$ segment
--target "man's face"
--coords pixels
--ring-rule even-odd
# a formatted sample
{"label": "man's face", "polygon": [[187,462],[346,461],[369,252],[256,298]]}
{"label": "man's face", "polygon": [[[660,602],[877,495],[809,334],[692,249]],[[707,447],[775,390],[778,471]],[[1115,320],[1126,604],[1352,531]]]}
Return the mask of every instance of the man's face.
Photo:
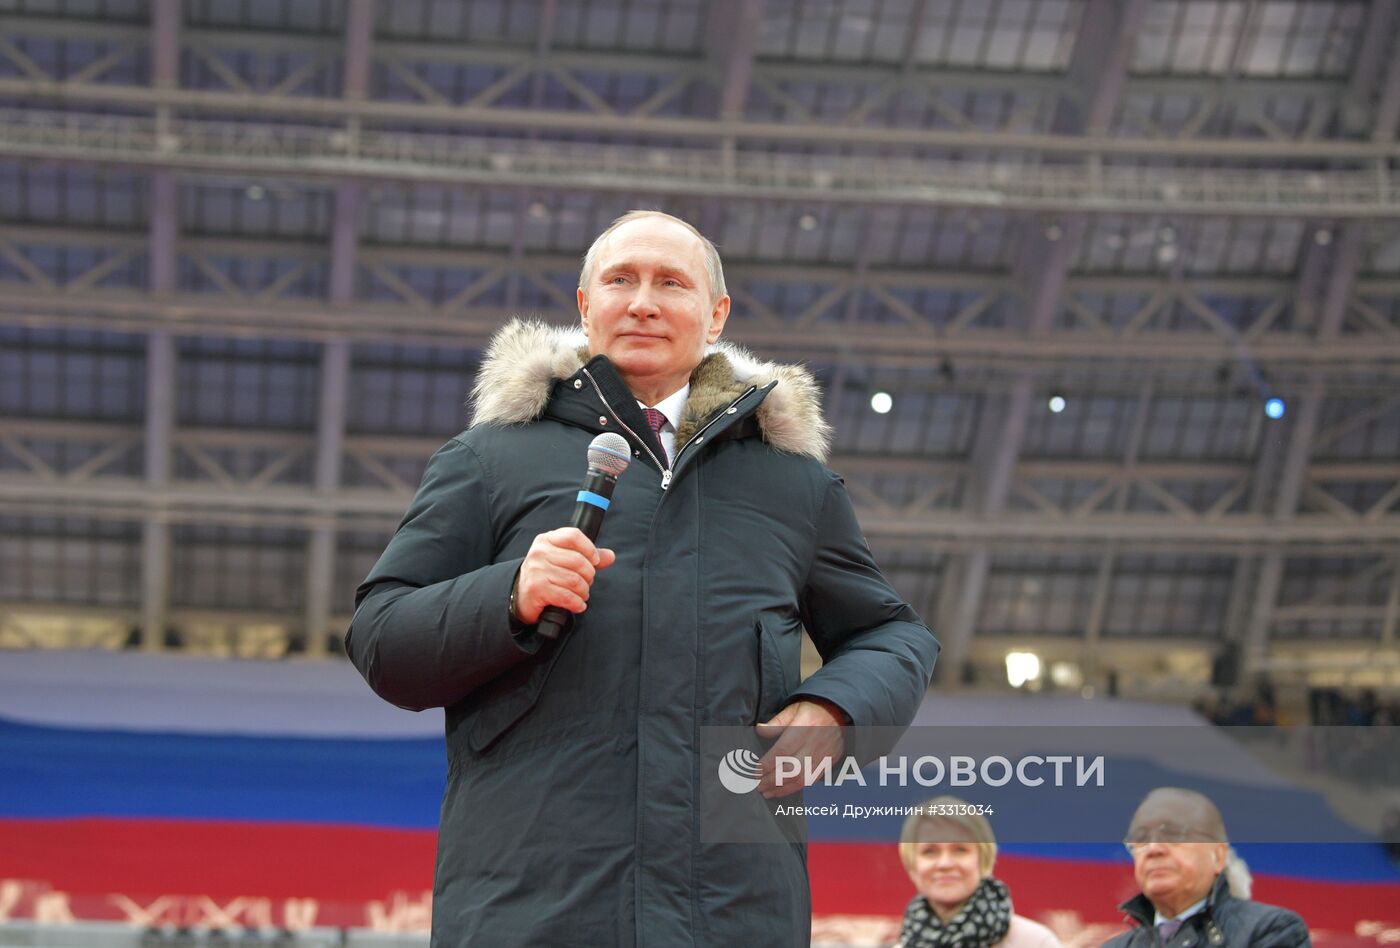
{"label": "man's face", "polygon": [[1163,915],[1171,917],[1205,897],[1224,866],[1228,847],[1225,842],[1212,842],[1207,821],[1196,802],[1176,796],[1151,797],[1140,806],[1133,819],[1127,838],[1133,845],[1134,874],[1141,890]]}
{"label": "man's face", "polygon": [[702,247],[696,236],[680,224],[660,217],[647,217],[624,224],[611,233],[601,247],[587,285],[578,290],[578,304],[591,355],[606,354],[634,393],[649,405],[681,388],[703,357],[706,345],[719,339],[729,311],[729,297],[713,302]]}

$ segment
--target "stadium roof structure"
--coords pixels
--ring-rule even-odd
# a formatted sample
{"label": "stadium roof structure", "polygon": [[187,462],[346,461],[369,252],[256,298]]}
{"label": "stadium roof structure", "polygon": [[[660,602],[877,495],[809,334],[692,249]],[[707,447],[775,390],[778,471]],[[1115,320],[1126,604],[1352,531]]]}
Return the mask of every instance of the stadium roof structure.
{"label": "stadium roof structure", "polygon": [[1394,659],[1400,591],[1400,8],[1383,0],[244,0],[14,0],[0,16],[0,645],[167,647],[246,656],[325,652],[436,446],[459,429],[483,343],[510,313],[572,322],[580,252],[615,215],[656,206],[691,220],[720,244],[735,304],[727,335],[769,357],[806,360],[823,383],[842,471],[876,556],[943,639],[945,668],[960,669],[988,647],[1041,643],[1094,665],[1117,646],[1239,647],[1249,670],[1304,670],[1285,647],[1323,644]]}

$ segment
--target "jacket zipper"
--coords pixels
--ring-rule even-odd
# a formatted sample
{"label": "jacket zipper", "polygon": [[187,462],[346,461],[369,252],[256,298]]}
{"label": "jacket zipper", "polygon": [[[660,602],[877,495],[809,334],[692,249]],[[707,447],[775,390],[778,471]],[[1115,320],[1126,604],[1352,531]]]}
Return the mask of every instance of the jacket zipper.
{"label": "jacket zipper", "polygon": [[715,424],[741,401],[756,390],[757,386],[750,386],[727,406],[725,410],[717,413],[701,428],[695,432],[685,444],[677,448],[676,454],[678,459],[683,450],[696,442],[709,428]]}
{"label": "jacket zipper", "polygon": [[[673,468],[663,464],[640,436],[623,421],[601,391],[600,386],[586,368],[581,371],[588,379],[602,403],[614,420],[637,441],[656,465],[661,473],[661,487],[663,491],[668,489],[673,476]],[[708,423],[696,432],[685,444],[678,447],[675,454],[678,459],[683,450],[695,442],[706,430],[713,425],[740,401],[756,390],[756,386],[751,386],[726,407],[724,412],[717,413]]]}
{"label": "jacket zipper", "polygon": [[585,368],[583,373],[588,379],[603,405],[615,421],[637,441],[656,465],[662,474],[661,488],[665,491],[669,486],[673,472],[660,461],[641,437],[623,421],[601,391],[601,389],[589,371]]}

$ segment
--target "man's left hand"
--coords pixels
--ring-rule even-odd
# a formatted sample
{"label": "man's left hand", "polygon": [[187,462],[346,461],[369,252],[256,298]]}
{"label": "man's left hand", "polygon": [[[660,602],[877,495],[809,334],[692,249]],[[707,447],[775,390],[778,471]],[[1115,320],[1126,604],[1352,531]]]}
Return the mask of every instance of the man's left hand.
{"label": "man's left hand", "polygon": [[[797,792],[806,786],[806,777],[828,760],[834,768],[836,758],[841,757],[844,741],[840,728],[850,723],[848,716],[836,705],[822,699],[801,699],[788,705],[770,720],[756,726],[760,737],[777,740],[761,760],[758,790],[766,798],[783,797]],[[796,758],[804,762],[802,774],[785,778],[780,786],[776,779],[776,757]]]}

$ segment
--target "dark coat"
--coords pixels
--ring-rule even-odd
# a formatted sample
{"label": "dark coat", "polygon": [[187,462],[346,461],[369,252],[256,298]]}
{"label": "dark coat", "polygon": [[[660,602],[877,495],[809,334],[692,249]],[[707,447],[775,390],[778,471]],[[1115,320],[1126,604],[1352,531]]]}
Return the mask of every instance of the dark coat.
{"label": "dark coat", "polygon": [[[1203,911],[1187,919],[1169,942],[1170,948],[1310,948],[1311,942],[1307,925],[1299,915],[1286,909],[1235,897],[1230,894],[1225,877],[1222,873],[1216,880]],[[1103,948],[1157,948],[1163,944],[1158,930],[1153,924],[1155,909],[1145,895],[1140,894],[1119,906],[1138,927],[1105,942]]]}
{"label": "dark coat", "polygon": [[[439,836],[432,925],[436,945],[807,945],[811,902],[803,847],[704,843],[701,836],[699,796],[698,737],[702,725],[754,725],[802,695],[830,700],[859,725],[907,725],[929,682],[938,643],[875,567],[840,479],[822,465],[827,439],[813,381],[803,370],[757,363],[725,346],[696,369],[667,489],[654,455],[663,457],[633,398],[605,357],[584,362],[577,337],[531,324],[511,323],[493,342],[478,380],[474,425],[435,454],[400,528],[358,592],[358,607],[346,641],[350,657],[378,695],[407,709],[445,706],[449,771]],[[598,542],[617,551],[617,562],[596,578],[587,609],[555,643],[511,623],[506,605],[516,572],[534,536],[568,523],[590,440],[604,430],[627,435],[637,456],[620,478]],[[806,628],[825,662],[821,670],[799,683],[801,629]]]}

